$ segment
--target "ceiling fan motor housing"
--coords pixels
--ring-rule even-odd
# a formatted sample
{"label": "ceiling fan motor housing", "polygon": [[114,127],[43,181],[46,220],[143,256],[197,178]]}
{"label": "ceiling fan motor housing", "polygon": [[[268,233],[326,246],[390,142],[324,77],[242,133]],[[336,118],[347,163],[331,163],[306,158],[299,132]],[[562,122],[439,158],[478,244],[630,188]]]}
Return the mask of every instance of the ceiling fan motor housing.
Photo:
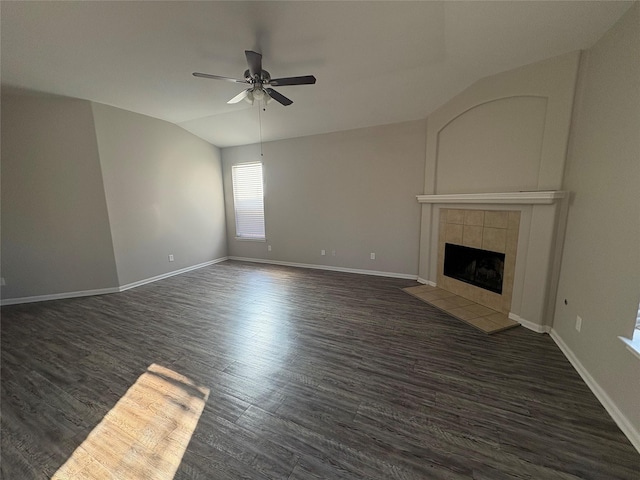
{"label": "ceiling fan motor housing", "polygon": [[244,73],[244,77],[247,82],[252,83],[268,83],[271,79],[269,72],[265,70],[261,70],[259,78],[252,78],[249,70],[247,69]]}

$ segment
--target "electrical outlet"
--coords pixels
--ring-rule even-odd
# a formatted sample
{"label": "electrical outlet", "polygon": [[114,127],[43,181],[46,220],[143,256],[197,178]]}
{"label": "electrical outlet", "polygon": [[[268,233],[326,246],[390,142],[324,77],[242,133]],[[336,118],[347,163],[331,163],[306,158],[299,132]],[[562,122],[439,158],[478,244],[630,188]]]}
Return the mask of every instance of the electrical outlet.
{"label": "electrical outlet", "polygon": [[5,286],[6,284],[5,278],[4,277],[0,277],[0,286]]}
{"label": "electrical outlet", "polygon": [[321,256],[325,256],[326,254],[326,252],[323,248],[321,251]]}
{"label": "electrical outlet", "polygon": [[579,332],[581,331],[582,322],[582,318],[579,316],[577,316],[576,319],[575,329]]}
{"label": "electrical outlet", "polygon": [[174,260],[174,256],[175,255],[171,254],[168,256],[169,262],[173,262]]}
{"label": "electrical outlet", "polygon": [[272,251],[272,246],[270,245],[268,245],[268,251]]}
{"label": "electrical outlet", "polygon": [[371,260],[375,260],[376,256],[377,255],[373,252],[370,253],[370,258]]}
{"label": "electrical outlet", "polygon": [[336,256],[336,250],[332,250],[332,256]]}

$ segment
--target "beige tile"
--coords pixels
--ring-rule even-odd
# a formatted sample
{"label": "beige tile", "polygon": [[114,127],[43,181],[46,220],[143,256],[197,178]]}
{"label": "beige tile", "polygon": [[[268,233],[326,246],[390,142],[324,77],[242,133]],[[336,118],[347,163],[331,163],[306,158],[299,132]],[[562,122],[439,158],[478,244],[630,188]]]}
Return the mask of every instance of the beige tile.
{"label": "beige tile", "polygon": [[454,294],[450,292],[447,292],[443,290],[436,290],[438,291],[427,292],[415,294],[414,295],[419,298],[428,302],[432,302],[436,300],[443,299],[449,296],[453,296]]}
{"label": "beige tile", "polygon": [[503,329],[499,325],[493,322],[485,317],[479,317],[467,320],[466,321],[470,324],[478,328],[486,333],[491,333]]}
{"label": "beige tile", "polygon": [[463,225],[457,224],[446,224],[446,231],[445,242],[449,243],[461,245],[463,241]]}
{"label": "beige tile", "polygon": [[457,281],[456,280],[449,277],[443,275],[443,281],[442,285],[443,289],[445,289],[457,295],[459,294],[459,286]]}
{"label": "beige tile", "polygon": [[493,314],[498,312],[489,308],[479,304],[474,304],[476,305],[471,305],[464,307],[466,309],[471,312],[475,313],[478,316],[485,316]]}
{"label": "beige tile", "polygon": [[508,290],[512,290],[515,274],[514,276],[515,270],[512,263],[506,263],[505,268],[503,274],[503,293]]}
{"label": "beige tile", "polygon": [[452,292],[442,288],[436,287],[436,288],[432,293],[438,297],[436,298],[445,298],[454,296],[456,295]]}
{"label": "beige tile", "polygon": [[477,226],[465,225],[463,231],[463,245],[475,248],[482,248],[483,227]]}
{"label": "beige tile", "polygon": [[438,299],[440,297],[432,295],[432,292],[411,292],[414,296],[418,298],[427,302]]}
{"label": "beige tile", "polygon": [[508,314],[511,312],[512,300],[512,293],[510,292],[504,295],[503,296],[503,304],[501,309],[500,309],[502,313]]}
{"label": "beige tile", "polygon": [[521,217],[521,212],[519,211],[509,211],[508,220],[508,229],[517,230],[519,230],[520,219]]}
{"label": "beige tile", "polygon": [[510,306],[510,302],[513,292],[513,282],[509,282],[511,283],[507,283],[503,286],[502,299],[501,309],[503,309],[505,304],[505,301],[508,299]]}
{"label": "beige tile", "polygon": [[477,314],[474,313],[469,311],[462,307],[458,307],[447,311],[449,313],[463,320],[469,320],[474,318],[478,318]]}
{"label": "beige tile", "polygon": [[456,306],[447,299],[439,299],[431,301],[429,303],[436,307],[446,311],[456,308]]}
{"label": "beige tile", "polygon": [[464,223],[466,225],[483,226],[484,222],[484,216],[485,212],[482,210],[465,210]]}
{"label": "beige tile", "polygon": [[449,209],[439,209],[439,222],[442,223],[447,223],[447,218]]}
{"label": "beige tile", "polygon": [[468,299],[476,303],[478,298],[479,291],[480,289],[466,283],[454,280],[454,282],[457,282],[459,291],[455,293],[459,294],[458,295]]}
{"label": "beige tile", "polygon": [[494,228],[484,227],[483,232],[482,247],[483,249],[501,253],[505,253],[506,245],[506,236],[507,230],[500,228]]}
{"label": "beige tile", "polygon": [[470,305],[472,305],[474,302],[463,297],[456,295],[457,296],[447,298],[447,302],[448,301],[453,304],[457,307],[464,307]]}
{"label": "beige tile", "polygon": [[414,295],[419,294],[431,292],[435,290],[437,288],[429,285],[418,285],[420,286],[407,287],[403,289],[405,291]]}
{"label": "beige tile", "polygon": [[464,224],[465,212],[464,210],[454,209],[448,209],[447,218],[447,223],[460,224]]}
{"label": "beige tile", "polygon": [[491,309],[498,311],[502,311],[503,300],[502,295],[482,289],[478,297],[478,303]]}
{"label": "beige tile", "polygon": [[508,226],[508,219],[509,211],[485,211],[484,222],[485,227],[499,228],[506,229]]}
{"label": "beige tile", "polygon": [[518,230],[506,230],[505,251],[506,254],[515,256],[517,254],[518,236]]}
{"label": "beige tile", "polygon": [[509,319],[507,315],[501,313],[498,313],[483,317],[502,327],[509,327],[514,326],[519,324],[511,319]]}

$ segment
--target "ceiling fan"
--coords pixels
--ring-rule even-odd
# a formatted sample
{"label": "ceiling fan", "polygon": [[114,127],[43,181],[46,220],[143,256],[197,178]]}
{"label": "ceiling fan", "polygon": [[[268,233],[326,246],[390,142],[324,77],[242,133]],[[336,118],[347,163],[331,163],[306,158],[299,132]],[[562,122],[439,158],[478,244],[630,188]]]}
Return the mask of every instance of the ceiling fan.
{"label": "ceiling fan", "polygon": [[312,75],[272,79],[268,71],[262,69],[262,54],[246,49],[245,54],[249,68],[244,73],[244,79],[238,79],[203,73],[194,72],[193,76],[205,78],[221,80],[244,84],[248,84],[249,88],[237,95],[227,102],[229,104],[239,103],[243,99],[252,104],[255,100],[259,101],[264,100],[267,104],[273,99],[285,106],[291,105],[293,101],[271,88],[271,86],[283,86],[312,84],[316,84],[316,78]]}

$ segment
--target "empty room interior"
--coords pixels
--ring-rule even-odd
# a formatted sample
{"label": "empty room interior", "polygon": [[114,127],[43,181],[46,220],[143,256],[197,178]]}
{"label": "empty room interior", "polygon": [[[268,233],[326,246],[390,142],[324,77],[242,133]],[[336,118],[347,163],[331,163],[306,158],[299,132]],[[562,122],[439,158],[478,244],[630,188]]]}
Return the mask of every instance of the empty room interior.
{"label": "empty room interior", "polygon": [[476,479],[640,479],[640,1],[575,1],[95,2],[4,1],[1,5],[1,350],[1,479]]}

